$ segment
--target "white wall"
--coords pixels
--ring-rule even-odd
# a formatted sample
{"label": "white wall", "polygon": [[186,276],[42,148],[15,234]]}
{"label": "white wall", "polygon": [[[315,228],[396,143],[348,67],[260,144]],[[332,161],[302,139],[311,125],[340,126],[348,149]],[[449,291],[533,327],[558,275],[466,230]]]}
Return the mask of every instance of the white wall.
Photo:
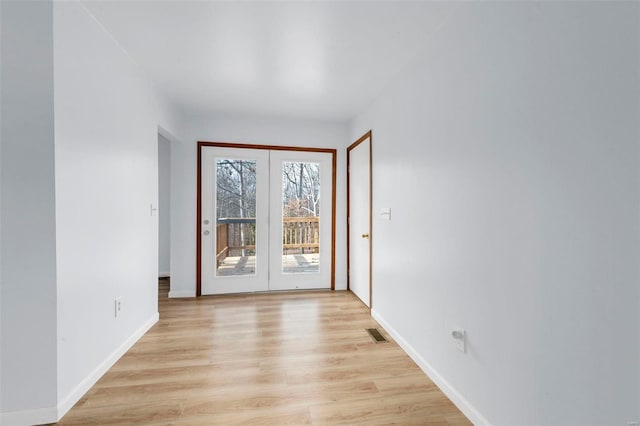
{"label": "white wall", "polygon": [[1,377],[0,423],[7,424],[22,418],[23,412],[38,408],[35,419],[46,420],[46,416],[56,412],[56,272],[54,174],[54,117],[52,17],[52,2],[2,2],[0,4],[1,14],[1,122],[1,202],[0,243],[2,255],[0,268],[1,340]]}
{"label": "white wall", "polygon": [[334,148],[338,149],[337,159],[336,244],[336,289],[346,289],[346,160],[345,148],[349,140],[347,124],[283,119],[247,117],[236,115],[222,115],[194,117],[185,120],[180,140],[185,142],[171,145],[171,297],[191,297],[195,295],[196,281],[195,259],[196,247],[196,209],[197,141],[209,141],[291,146]]}
{"label": "white wall", "polygon": [[[93,383],[157,318],[158,228],[158,215],[151,215],[151,205],[158,207],[158,124],[170,127],[174,124],[155,89],[128,56],[78,2],[56,2],[54,8],[56,213],[58,268],[58,402],[62,415]],[[114,299],[122,297],[122,311],[117,319],[114,314]]]}
{"label": "white wall", "polygon": [[[377,100],[351,124],[352,139],[373,128],[374,213],[384,206],[393,209],[390,223],[374,217],[373,313],[387,324],[431,373],[476,421],[502,425],[557,425],[620,424],[640,420],[640,330],[639,229],[640,16],[638,3],[493,3],[463,4],[420,56],[398,76]],[[468,353],[458,352],[451,343],[450,332],[455,327],[467,328]]]}
{"label": "white wall", "polygon": [[158,263],[158,277],[165,277],[170,276],[170,141],[165,137],[159,134],[158,137],[158,161],[159,189],[158,194],[159,216],[159,240]]}

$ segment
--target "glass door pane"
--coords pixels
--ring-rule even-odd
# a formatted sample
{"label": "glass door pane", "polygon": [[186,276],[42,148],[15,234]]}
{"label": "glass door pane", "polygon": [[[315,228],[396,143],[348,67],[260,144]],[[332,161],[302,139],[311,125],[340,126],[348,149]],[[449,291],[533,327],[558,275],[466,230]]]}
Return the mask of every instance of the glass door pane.
{"label": "glass door pane", "polygon": [[272,150],[270,154],[270,218],[270,275],[269,290],[317,289],[331,287],[332,252],[331,236],[333,175],[332,153],[297,151]]}
{"label": "glass door pane", "polygon": [[283,161],[282,169],[282,273],[317,273],[320,268],[320,197],[321,191],[320,164],[313,162],[305,162]]}
{"label": "glass door pane", "polygon": [[217,158],[216,163],[216,276],[255,275],[256,265],[256,160]]}
{"label": "glass door pane", "polygon": [[248,292],[268,290],[269,252],[269,152],[265,150],[245,149],[212,146],[201,148],[201,281],[202,294],[215,294]]}

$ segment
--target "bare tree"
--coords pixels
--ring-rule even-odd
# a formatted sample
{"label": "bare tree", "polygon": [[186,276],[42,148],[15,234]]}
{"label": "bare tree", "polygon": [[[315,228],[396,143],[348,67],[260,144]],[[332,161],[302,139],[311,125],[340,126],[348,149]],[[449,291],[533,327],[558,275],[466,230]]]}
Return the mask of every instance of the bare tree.
{"label": "bare tree", "polygon": [[[216,212],[218,220],[223,219],[256,219],[256,161],[227,159],[218,159],[217,163],[216,176],[217,183]],[[283,217],[318,217],[320,210],[320,167],[319,163],[299,162],[284,162],[282,167],[283,179],[282,193],[283,199]],[[230,223],[235,223],[235,229],[240,229],[240,240],[239,245],[244,246],[255,244],[255,224],[255,220],[250,222],[238,220]],[[245,255],[244,248],[241,255]]]}
{"label": "bare tree", "polygon": [[217,161],[217,217],[221,218],[230,217],[242,218],[255,217],[256,201],[256,161],[222,159]]}
{"label": "bare tree", "polygon": [[[216,178],[217,184],[216,207],[217,218],[255,218],[256,212],[256,161],[222,159],[217,161]],[[255,236],[255,223],[239,223],[240,241],[240,246],[250,245],[249,241]],[[246,250],[242,249],[242,256],[246,256]]]}
{"label": "bare tree", "polygon": [[320,168],[318,163],[288,162],[283,163],[283,196],[284,208],[283,215],[290,217],[314,217],[319,215],[320,201]]}

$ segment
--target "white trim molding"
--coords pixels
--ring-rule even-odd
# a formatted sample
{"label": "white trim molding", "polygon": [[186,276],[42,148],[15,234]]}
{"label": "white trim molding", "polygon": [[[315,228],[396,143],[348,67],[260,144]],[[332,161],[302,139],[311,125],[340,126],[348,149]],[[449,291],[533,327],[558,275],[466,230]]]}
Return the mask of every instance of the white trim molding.
{"label": "white trim molding", "polygon": [[196,296],[195,291],[172,291],[170,290],[168,294],[169,299],[170,298],[195,298]]}
{"label": "white trim molding", "polygon": [[485,418],[454,388],[401,336],[378,312],[372,309],[371,314],[374,319],[389,333],[398,344],[423,371],[440,389],[462,412],[474,425],[490,426],[490,422]]}
{"label": "white trim molding", "polygon": [[61,419],[104,374],[159,320],[159,313],[157,312],[136,331],[119,347],[115,350],[79,384],[76,387],[71,393],[58,403],[56,421]]}
{"label": "white trim molding", "polygon": [[56,407],[49,407],[47,408],[43,408],[28,410],[8,412],[4,412],[0,414],[0,424],[4,426],[17,426],[32,425],[54,423],[58,420],[58,411]]}

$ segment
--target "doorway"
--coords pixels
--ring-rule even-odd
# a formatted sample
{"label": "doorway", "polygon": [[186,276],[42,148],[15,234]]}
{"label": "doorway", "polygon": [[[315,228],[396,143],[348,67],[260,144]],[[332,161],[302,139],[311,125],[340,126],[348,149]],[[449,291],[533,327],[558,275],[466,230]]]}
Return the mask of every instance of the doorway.
{"label": "doorway", "polygon": [[158,277],[162,279],[167,279],[170,275],[170,140],[158,132],[158,217]]}
{"label": "doorway", "polygon": [[197,294],[220,294],[299,289],[333,289],[335,265],[335,150],[322,149],[198,142],[198,259]]}
{"label": "doorway", "polygon": [[372,135],[370,130],[347,148],[347,246],[347,288],[351,291],[370,309],[372,308],[372,200]]}

